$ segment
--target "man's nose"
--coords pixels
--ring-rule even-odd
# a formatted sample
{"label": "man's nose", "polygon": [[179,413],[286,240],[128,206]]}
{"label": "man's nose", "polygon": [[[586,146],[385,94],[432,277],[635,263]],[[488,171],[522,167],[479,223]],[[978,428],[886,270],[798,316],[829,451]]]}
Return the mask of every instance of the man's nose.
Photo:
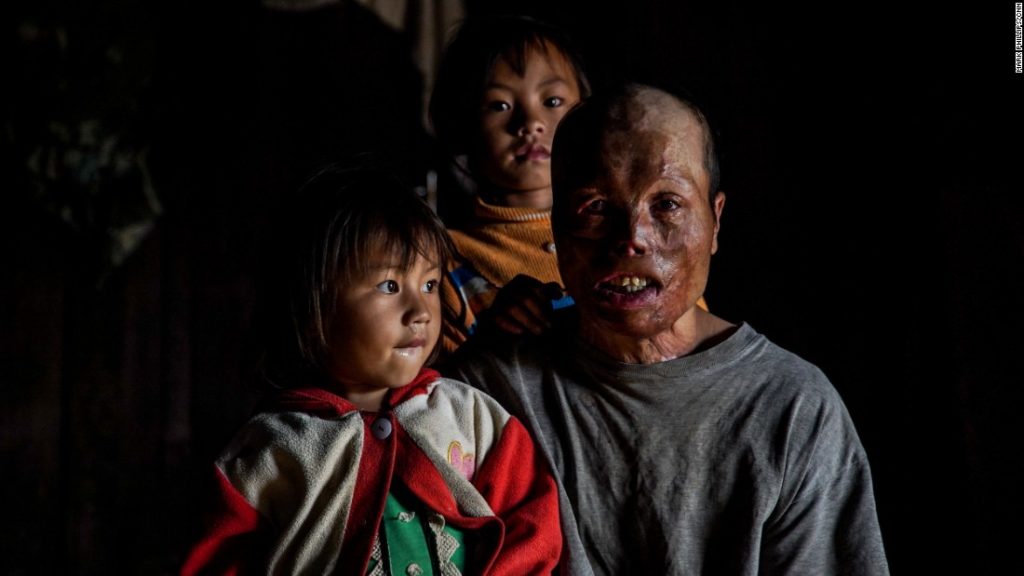
{"label": "man's nose", "polygon": [[634,211],[622,214],[619,224],[616,228],[616,235],[614,239],[614,249],[617,254],[628,257],[642,257],[648,252],[651,232],[651,222],[641,213]]}

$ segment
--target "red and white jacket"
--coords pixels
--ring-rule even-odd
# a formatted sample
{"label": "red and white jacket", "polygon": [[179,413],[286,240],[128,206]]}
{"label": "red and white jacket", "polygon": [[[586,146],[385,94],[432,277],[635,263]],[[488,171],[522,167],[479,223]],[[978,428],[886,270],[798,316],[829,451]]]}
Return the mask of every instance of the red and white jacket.
{"label": "red and white jacket", "polygon": [[361,413],[351,402],[320,388],[283,390],[240,430],[216,463],[217,500],[205,533],[190,553],[181,573],[242,573],[365,574],[392,480],[398,478],[425,506],[468,535],[467,574],[550,574],[557,566],[562,546],[556,484],[523,426],[487,395],[463,383],[443,378],[431,370],[423,370],[410,385],[390,391],[380,413]]}

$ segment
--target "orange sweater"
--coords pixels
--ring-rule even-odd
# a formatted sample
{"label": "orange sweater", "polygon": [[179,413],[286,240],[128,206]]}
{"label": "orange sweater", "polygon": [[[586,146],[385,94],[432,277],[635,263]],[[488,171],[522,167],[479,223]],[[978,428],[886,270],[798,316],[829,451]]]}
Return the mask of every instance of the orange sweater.
{"label": "orange sweater", "polygon": [[491,305],[498,290],[519,274],[529,275],[545,283],[554,282],[562,284],[557,264],[550,218],[550,210],[497,206],[488,204],[476,197],[473,224],[463,230],[451,230],[451,236],[461,256],[450,268],[442,293],[443,300],[458,316],[457,326],[446,325],[443,334],[444,349],[450,352],[458,347],[474,330],[477,315]]}

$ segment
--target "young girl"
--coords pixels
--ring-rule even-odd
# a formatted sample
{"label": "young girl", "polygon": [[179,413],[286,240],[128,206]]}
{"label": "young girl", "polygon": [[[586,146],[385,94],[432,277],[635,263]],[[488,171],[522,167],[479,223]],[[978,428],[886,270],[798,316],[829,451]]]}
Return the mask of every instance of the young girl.
{"label": "young girl", "polygon": [[[451,233],[460,257],[448,272],[451,282],[443,294],[446,303],[457,312],[458,321],[444,325],[444,348],[452,351],[474,331],[478,314],[495,304],[491,316],[499,326],[511,332],[537,331],[546,325],[545,307],[561,285],[550,222],[551,201],[550,152],[554,133],[561,118],[590,91],[580,59],[562,31],[527,17],[498,15],[465,20],[448,46],[440,67],[430,103],[430,115],[438,142],[473,179],[477,190],[473,215],[466,226]],[[500,288],[503,298],[494,304]]]}
{"label": "young girl", "polygon": [[561,549],[556,486],[522,425],[483,393],[426,369],[439,336],[441,307],[438,290],[451,249],[444,228],[426,204],[388,175],[367,170],[349,171],[333,168],[318,174],[304,187],[280,256],[282,331],[268,354],[268,373],[275,390],[216,461],[216,503],[207,529],[187,560],[182,573],[248,571],[314,574],[550,574],[559,560]]}

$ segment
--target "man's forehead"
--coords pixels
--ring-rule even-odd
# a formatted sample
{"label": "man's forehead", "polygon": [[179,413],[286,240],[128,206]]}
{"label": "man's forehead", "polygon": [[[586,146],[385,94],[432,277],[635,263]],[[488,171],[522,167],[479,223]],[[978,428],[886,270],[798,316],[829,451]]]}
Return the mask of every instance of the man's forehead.
{"label": "man's forehead", "polygon": [[609,134],[639,132],[659,132],[667,135],[678,134],[680,130],[686,132],[695,128],[701,129],[694,111],[670,94],[648,88],[621,102],[619,106],[608,115],[609,121],[604,124],[602,131]]}
{"label": "man's forehead", "polygon": [[557,181],[576,187],[592,184],[614,172],[653,175],[652,170],[659,173],[672,169],[673,165],[684,166],[683,172],[694,173],[696,164],[702,166],[705,152],[705,128],[700,116],[691,107],[670,94],[651,87],[639,87],[627,91],[612,100],[596,104],[600,107],[581,115],[577,124],[571,121],[559,131],[566,131],[564,141],[571,143],[566,155],[556,154],[554,160]]}
{"label": "man's forehead", "polygon": [[703,127],[690,110],[670,102],[670,108],[639,107],[635,110],[649,112],[643,115],[633,115],[632,122],[607,127],[600,139],[600,143],[592,152],[592,158],[580,164],[592,166],[591,170],[579,169],[577,185],[584,189],[591,187],[623,187],[636,193],[658,180],[665,178],[696,183],[703,180],[705,175],[703,163],[704,151]]}
{"label": "man's forehead", "polygon": [[681,107],[664,114],[648,114],[628,125],[608,126],[603,132],[600,144],[595,151],[605,167],[619,167],[625,163],[635,165],[641,163],[666,167],[681,161],[691,159],[695,153],[703,154],[703,128],[692,112]]}

